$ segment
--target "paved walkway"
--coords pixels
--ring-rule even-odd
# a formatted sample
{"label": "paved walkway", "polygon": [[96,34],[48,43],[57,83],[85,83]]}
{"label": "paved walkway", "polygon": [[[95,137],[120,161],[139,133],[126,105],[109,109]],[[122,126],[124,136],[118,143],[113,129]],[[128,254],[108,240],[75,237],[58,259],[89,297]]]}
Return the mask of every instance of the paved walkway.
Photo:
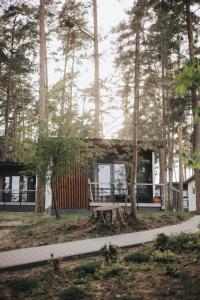
{"label": "paved walkway", "polygon": [[159,233],[164,233],[168,235],[173,234],[177,234],[183,232],[193,233],[199,231],[198,225],[200,224],[200,216],[194,216],[189,220],[179,224],[164,227],[155,229],[131,233],[117,235],[90,239],[49,245],[15,250],[0,252],[0,270],[13,268],[17,268],[38,265],[44,263],[50,259],[50,254],[53,253],[54,257],[58,257],[67,258],[94,253],[98,253],[100,249],[107,243],[111,243],[120,247],[127,247],[149,242],[154,240]]}

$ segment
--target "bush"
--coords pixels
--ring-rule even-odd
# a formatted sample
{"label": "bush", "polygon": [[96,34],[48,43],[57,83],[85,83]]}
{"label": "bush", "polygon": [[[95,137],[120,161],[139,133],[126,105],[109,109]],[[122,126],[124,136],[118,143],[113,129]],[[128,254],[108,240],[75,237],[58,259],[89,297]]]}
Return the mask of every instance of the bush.
{"label": "bush", "polygon": [[159,233],[155,241],[155,248],[160,250],[163,251],[167,249],[169,241],[169,237],[162,233],[160,235]]}
{"label": "bush", "polygon": [[106,264],[107,263],[111,262],[115,262],[117,259],[119,255],[119,248],[116,246],[111,244],[107,245],[107,243],[105,246],[100,249],[101,256],[102,255],[103,255],[105,259]]}
{"label": "bush", "polygon": [[167,265],[165,269],[166,273],[166,275],[170,276],[174,278],[185,278],[185,273],[183,271],[176,267],[169,265]]}
{"label": "bush", "polygon": [[79,266],[74,269],[74,272],[79,274],[81,276],[91,275],[95,274],[95,272],[101,268],[102,263],[98,261],[96,262],[89,262],[85,264]]}
{"label": "bush", "polygon": [[184,213],[179,212],[176,214],[176,218],[181,221],[183,221],[187,218],[186,217]]}
{"label": "bush", "polygon": [[39,282],[40,281],[36,278],[20,277],[15,277],[10,280],[9,285],[12,290],[15,294],[22,293],[26,293],[30,292],[35,288],[38,286]]}
{"label": "bush", "polygon": [[60,263],[62,260],[62,258],[55,258],[53,254],[54,253],[51,253],[49,263],[53,268],[54,272],[56,272],[60,270]]}
{"label": "bush", "polygon": [[63,291],[60,296],[60,299],[65,300],[78,300],[84,298],[87,294],[85,290],[81,288],[73,286],[72,286],[68,288]]}
{"label": "bush", "polygon": [[135,262],[139,263],[148,262],[150,258],[149,254],[147,254],[143,252],[134,252],[136,253],[131,253],[124,257],[124,260],[127,262]]}
{"label": "bush", "polygon": [[155,248],[160,250],[162,251],[167,250],[167,249],[178,253],[186,251],[191,251],[200,249],[200,234],[198,233],[199,234],[180,233],[182,234],[171,236],[169,237],[163,234],[158,235],[158,236],[155,242]]}
{"label": "bush", "polygon": [[159,263],[163,263],[163,264],[171,262],[174,260],[174,253],[169,250],[162,251],[158,250],[156,251],[154,251],[152,255],[152,261],[158,262]]}
{"label": "bush", "polygon": [[125,270],[123,268],[119,267],[115,267],[109,270],[104,274],[104,278],[114,277],[123,275],[125,274]]}

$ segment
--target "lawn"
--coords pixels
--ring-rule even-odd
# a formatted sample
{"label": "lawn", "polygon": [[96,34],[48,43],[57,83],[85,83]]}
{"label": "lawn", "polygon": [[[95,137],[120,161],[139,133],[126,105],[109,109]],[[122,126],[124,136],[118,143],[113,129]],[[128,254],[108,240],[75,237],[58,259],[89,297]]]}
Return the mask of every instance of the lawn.
{"label": "lawn", "polygon": [[[61,219],[57,219],[46,214],[22,213],[0,213],[0,236],[1,238],[0,251],[4,251],[34,246],[46,245],[54,243],[59,243],[83,239],[116,234],[120,233],[144,230],[178,223],[187,219],[192,216],[190,213],[185,213],[179,214],[175,213],[153,212],[148,212],[138,213],[138,223],[131,226],[127,226],[123,228],[111,229],[106,227],[94,228],[89,224],[89,211],[78,213],[72,213],[65,215],[61,215]],[[12,224],[12,227],[8,227],[7,225]]]}
{"label": "lawn", "polygon": [[2,299],[56,299],[77,300],[81,299],[86,300],[137,300],[168,299],[172,300],[179,299],[195,300],[199,299],[200,291],[200,257],[199,253],[200,247],[200,233],[196,234],[183,234],[169,238],[164,235],[158,237],[156,242],[146,245],[121,250],[117,249],[113,246],[111,260],[107,259],[109,252],[102,251],[101,255],[93,257],[75,259],[68,261],[59,261],[52,258],[47,266],[23,270],[5,272],[1,275],[0,294]]}

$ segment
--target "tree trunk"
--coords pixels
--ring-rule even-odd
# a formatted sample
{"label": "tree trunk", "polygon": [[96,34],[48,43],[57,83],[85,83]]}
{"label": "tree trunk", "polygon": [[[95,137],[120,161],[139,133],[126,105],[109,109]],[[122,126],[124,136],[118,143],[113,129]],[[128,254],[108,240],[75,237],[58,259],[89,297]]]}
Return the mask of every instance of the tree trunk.
{"label": "tree trunk", "polygon": [[163,128],[163,163],[164,165],[162,166],[163,170],[163,183],[162,181],[163,187],[163,202],[165,209],[169,209],[170,207],[168,199],[167,186],[168,188],[167,179],[168,160],[168,156],[169,150],[167,143],[167,134],[168,116],[167,107],[166,86],[166,77],[167,59],[168,61],[167,54],[167,47],[166,43],[168,43],[164,40],[162,40],[161,43],[161,65],[162,71],[161,69],[162,83],[162,108]]}
{"label": "tree trunk", "polygon": [[131,177],[130,197],[131,207],[131,214],[135,219],[136,217],[136,191],[137,185],[136,187],[137,179],[137,173],[138,151],[138,126],[139,104],[139,90],[140,68],[140,43],[139,22],[137,22],[136,27],[138,27],[136,32],[135,51],[135,67],[134,94],[134,98],[133,119],[133,151],[132,156]]}
{"label": "tree trunk", "polygon": [[[193,86],[191,91],[192,95],[192,102],[193,114],[194,124],[193,145],[193,153],[200,153],[200,124],[199,122],[195,122],[198,116],[198,112],[200,109],[200,101],[197,96],[197,88]],[[185,0],[186,8],[186,18],[187,30],[188,38],[189,50],[190,60],[192,61],[194,58],[194,51],[193,32],[192,21],[190,8],[191,2],[190,0]],[[195,168],[194,171],[195,180],[196,194],[196,209],[198,214],[200,214],[200,169]]]}
{"label": "tree trunk", "polygon": [[40,213],[44,212],[45,208],[45,182],[44,182],[39,178],[38,177],[37,188],[36,199],[36,203],[35,212]]}
{"label": "tree trunk", "polygon": [[42,127],[42,131],[46,129],[46,78],[47,80],[46,73],[46,46],[45,27],[45,4],[46,0],[40,0],[40,34],[39,38],[40,50],[40,72],[39,91],[39,120],[40,126]]}
{"label": "tree trunk", "polygon": [[162,207],[165,207],[166,209],[165,196],[165,192],[166,192],[164,183],[165,181],[165,172],[164,155],[164,149],[160,149],[159,153],[160,169],[160,182],[161,186],[160,188],[160,192]]}
{"label": "tree trunk", "polygon": [[93,7],[94,27],[94,50],[95,70],[95,116],[94,133],[94,137],[96,138],[100,138],[100,90],[99,71],[99,58],[98,39],[98,31],[97,12],[97,1],[95,0],[93,0]]}
{"label": "tree trunk", "polygon": [[168,110],[167,108],[168,114],[168,125],[167,123],[168,129],[168,183],[169,181],[168,190],[168,197],[169,209],[172,210],[173,208],[173,133],[171,124],[170,111],[169,100],[168,102]]}
{"label": "tree trunk", "polygon": [[[40,70],[39,91],[39,135],[38,139],[40,139],[40,137],[46,129],[46,78],[47,80],[46,71],[46,47],[45,26],[45,4],[46,0],[40,0],[39,25],[40,24],[39,40],[40,50]],[[38,212],[44,212],[45,206],[45,188],[46,178],[42,178],[38,177],[37,195],[36,202],[36,206],[35,211]]]}
{"label": "tree trunk", "polygon": [[69,110],[70,124],[72,120],[71,117],[72,119],[72,115],[73,99],[73,91],[74,77],[74,73],[75,57],[75,50],[73,50],[72,57],[71,75],[70,91],[69,107]]}
{"label": "tree trunk", "polygon": [[55,211],[56,218],[59,219],[60,217],[59,212],[58,214],[56,199],[55,197],[54,184],[53,178],[55,178],[55,175],[52,174],[52,178],[50,183],[52,194],[52,201],[53,207]]}
{"label": "tree trunk", "polygon": [[182,153],[182,127],[183,126],[179,125],[178,130],[178,138],[179,154],[179,189],[178,206],[178,211],[182,212],[184,210],[183,199],[183,170]]}

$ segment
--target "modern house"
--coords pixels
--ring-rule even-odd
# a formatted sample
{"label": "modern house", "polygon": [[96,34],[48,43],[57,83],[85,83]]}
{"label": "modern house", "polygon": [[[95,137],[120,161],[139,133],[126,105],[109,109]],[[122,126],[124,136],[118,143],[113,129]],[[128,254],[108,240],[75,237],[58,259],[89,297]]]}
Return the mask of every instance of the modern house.
{"label": "modern house", "polygon": [[[90,161],[89,165],[83,170],[81,170],[75,165],[72,173],[73,175],[69,178],[57,178],[57,181],[55,185],[55,196],[58,210],[75,209],[83,209],[115,203],[126,203],[130,205],[129,191],[130,185],[130,173],[132,149],[132,145],[131,141],[97,139],[93,139],[92,144],[100,150],[100,155],[94,159]],[[160,209],[162,208],[161,189],[162,185],[156,184],[155,180],[156,168],[156,161],[159,150],[162,146],[162,143],[153,143],[144,145],[138,145],[139,150],[137,188],[137,208]],[[52,209],[50,191],[46,198],[46,208]]]}
{"label": "modern house", "polygon": [[[110,203],[120,202],[129,204],[130,172],[132,148],[131,141],[97,139],[93,139],[92,144],[99,149],[100,155],[94,159],[82,170],[77,166],[73,167],[71,178],[58,178],[54,188],[57,207],[59,210],[74,209],[87,209],[91,207],[102,205]],[[35,176],[21,176],[20,172],[23,170],[23,166],[16,162],[6,161],[0,161],[0,210],[29,210],[34,210],[35,202],[37,180]],[[138,208],[161,209],[163,199],[160,198],[162,185],[156,184],[155,180],[156,168],[156,161],[159,150],[162,146],[162,143],[150,143],[145,145],[138,143],[139,150],[137,188],[137,204]],[[52,209],[51,189],[47,183],[46,190],[45,208],[48,210]]]}

